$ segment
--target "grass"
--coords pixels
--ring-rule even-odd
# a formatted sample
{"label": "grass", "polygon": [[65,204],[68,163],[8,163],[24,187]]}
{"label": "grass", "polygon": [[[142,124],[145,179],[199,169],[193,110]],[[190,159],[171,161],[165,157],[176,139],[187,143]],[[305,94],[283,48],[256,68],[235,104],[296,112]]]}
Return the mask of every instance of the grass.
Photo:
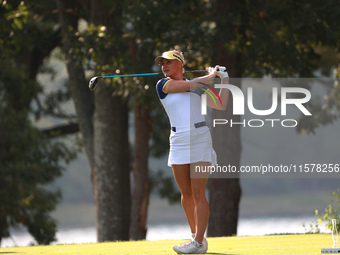
{"label": "grass", "polygon": [[[298,254],[321,254],[321,248],[331,248],[332,242],[331,234],[316,234],[306,235],[302,234],[300,235],[283,235],[236,237],[229,237],[207,238],[209,245],[208,254],[235,254],[285,254],[289,255]],[[163,240],[159,241],[140,241],[118,242],[113,242],[86,244],[60,245],[46,246],[21,247],[9,248],[0,248],[0,254],[8,254],[12,255],[19,254],[33,254],[37,255],[42,254],[46,254],[50,255],[55,254],[61,255],[82,254],[101,254],[138,255],[146,254],[151,255],[162,254],[176,254],[172,249],[172,245],[181,243],[184,240]]]}

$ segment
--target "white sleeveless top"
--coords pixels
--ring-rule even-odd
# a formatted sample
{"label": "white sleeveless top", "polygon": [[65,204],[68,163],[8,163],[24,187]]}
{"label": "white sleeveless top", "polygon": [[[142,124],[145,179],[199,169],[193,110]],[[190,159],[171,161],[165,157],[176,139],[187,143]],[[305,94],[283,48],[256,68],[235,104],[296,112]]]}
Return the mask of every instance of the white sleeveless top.
{"label": "white sleeveless top", "polygon": [[199,123],[205,121],[205,117],[201,113],[201,95],[205,92],[201,90],[188,91],[177,93],[166,93],[162,90],[170,80],[170,78],[164,78],[159,80],[156,86],[156,89],[161,102],[169,118],[171,126],[180,129],[188,128],[188,130],[192,128],[195,123]]}

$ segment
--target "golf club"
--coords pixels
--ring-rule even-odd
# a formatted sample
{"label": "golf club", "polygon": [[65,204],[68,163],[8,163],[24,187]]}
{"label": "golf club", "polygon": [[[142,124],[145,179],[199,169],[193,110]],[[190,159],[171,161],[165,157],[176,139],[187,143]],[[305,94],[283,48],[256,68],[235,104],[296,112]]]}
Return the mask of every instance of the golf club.
{"label": "golf club", "polygon": [[[105,76],[98,76],[91,78],[90,82],[89,83],[89,89],[92,91],[96,88],[98,80],[101,78],[109,78],[126,77],[131,77],[146,76],[155,75],[159,75],[164,74],[161,72],[157,72],[159,73],[152,73],[134,74],[119,75]],[[207,71],[205,70],[195,70],[191,71],[186,71],[183,73],[203,73]]]}

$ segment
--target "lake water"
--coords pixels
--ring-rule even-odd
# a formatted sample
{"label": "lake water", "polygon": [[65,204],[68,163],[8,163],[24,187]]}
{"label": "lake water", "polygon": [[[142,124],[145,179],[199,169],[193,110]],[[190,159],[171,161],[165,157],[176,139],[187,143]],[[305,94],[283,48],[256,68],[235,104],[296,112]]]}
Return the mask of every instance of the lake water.
{"label": "lake water", "polygon": [[[292,233],[306,233],[306,228],[302,226],[304,223],[307,227],[315,218],[308,216],[300,216],[298,217],[277,218],[273,217],[249,218],[240,218],[238,226],[238,236],[249,236],[273,234]],[[171,224],[167,225],[148,225],[147,240],[185,239],[189,239],[191,235],[190,228],[184,224],[178,225]],[[94,227],[90,227],[88,228],[66,229],[61,229],[57,234],[57,241],[53,244],[87,243],[92,243],[96,242],[96,231]],[[16,232],[12,234],[12,238],[7,238],[2,241],[1,247],[26,246],[34,242],[33,238],[28,233]]]}

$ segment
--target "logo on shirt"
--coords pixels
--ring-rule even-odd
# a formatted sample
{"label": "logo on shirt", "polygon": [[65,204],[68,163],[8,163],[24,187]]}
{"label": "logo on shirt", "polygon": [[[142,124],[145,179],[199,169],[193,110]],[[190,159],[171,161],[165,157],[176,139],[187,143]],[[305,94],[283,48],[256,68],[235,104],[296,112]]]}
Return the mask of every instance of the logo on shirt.
{"label": "logo on shirt", "polygon": [[[200,87],[199,88],[209,95],[212,99],[215,105],[217,107],[216,96],[222,106],[222,101],[219,95],[215,89],[211,86],[207,84],[204,84],[206,88]],[[202,104],[201,109],[202,115],[206,115],[207,113],[206,111],[207,107],[207,103],[206,94],[203,94],[202,97]],[[209,89],[213,92],[213,94],[208,90]],[[201,84],[203,84],[202,82]],[[207,87],[208,89],[206,89]]]}

